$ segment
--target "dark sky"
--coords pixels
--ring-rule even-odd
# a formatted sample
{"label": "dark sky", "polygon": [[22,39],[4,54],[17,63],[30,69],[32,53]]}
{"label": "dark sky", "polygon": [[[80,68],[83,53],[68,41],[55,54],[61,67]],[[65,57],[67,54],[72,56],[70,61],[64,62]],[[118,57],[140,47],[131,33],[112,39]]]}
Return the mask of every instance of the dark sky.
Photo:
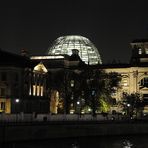
{"label": "dark sky", "polygon": [[0,4],[0,48],[11,52],[20,53],[20,48],[27,48],[31,54],[44,54],[47,49],[51,44],[54,40],[60,36],[73,34],[85,36],[91,40],[99,50],[104,63],[105,62],[110,62],[114,59],[119,60],[122,62],[128,62],[131,54],[131,49],[129,43],[134,39],[144,38],[148,38],[148,6],[146,2],[148,0],[127,0],[96,0],[97,2],[90,0],[86,1],[78,0],[27,0],[11,0],[3,0]]}

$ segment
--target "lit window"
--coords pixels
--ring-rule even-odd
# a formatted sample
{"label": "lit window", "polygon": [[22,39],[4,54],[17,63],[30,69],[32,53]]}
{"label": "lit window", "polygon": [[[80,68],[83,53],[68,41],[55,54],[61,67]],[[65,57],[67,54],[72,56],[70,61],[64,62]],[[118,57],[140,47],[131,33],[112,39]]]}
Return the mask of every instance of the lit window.
{"label": "lit window", "polygon": [[146,54],[148,54],[148,48],[146,48],[145,51]]}
{"label": "lit window", "polygon": [[73,103],[71,103],[70,106],[73,107]]}
{"label": "lit window", "polygon": [[40,87],[41,91],[41,96],[43,96],[43,86]]}
{"label": "lit window", "polygon": [[127,79],[123,79],[122,82],[123,87],[124,86],[128,86],[128,82]]}
{"label": "lit window", "polygon": [[142,54],[142,49],[140,47],[139,52],[139,54]]}
{"label": "lit window", "polygon": [[36,87],[37,86],[33,85],[33,96],[37,95],[36,94]]}
{"label": "lit window", "polygon": [[74,111],[76,110],[71,109],[70,112],[70,114],[74,114]]}
{"label": "lit window", "polygon": [[31,95],[31,86],[29,89],[29,95]]}
{"label": "lit window", "polygon": [[[43,86],[42,86],[36,85],[38,86],[34,85],[33,86],[33,96],[43,96]],[[31,95],[31,88],[29,94]]]}
{"label": "lit window", "polygon": [[40,86],[37,86],[37,96],[40,96]]}
{"label": "lit window", "polygon": [[73,86],[74,88],[74,80],[71,80],[70,84],[72,88]]}

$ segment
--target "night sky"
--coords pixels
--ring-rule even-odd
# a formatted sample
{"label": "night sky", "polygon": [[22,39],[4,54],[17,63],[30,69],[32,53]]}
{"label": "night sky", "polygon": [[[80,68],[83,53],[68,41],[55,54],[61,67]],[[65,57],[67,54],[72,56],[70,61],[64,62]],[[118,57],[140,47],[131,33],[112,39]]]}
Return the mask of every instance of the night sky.
{"label": "night sky", "polygon": [[60,36],[67,35],[81,35],[86,37],[90,39],[95,45],[98,49],[101,55],[102,59],[104,63],[110,62],[114,59],[119,60],[122,62],[128,62],[131,54],[131,49],[129,43],[135,39],[144,38],[148,38],[148,6],[146,2],[148,0],[127,0],[129,1],[121,0],[96,0],[97,2],[90,0],[80,1],[82,0],[33,0],[18,0],[20,1],[12,0],[3,0],[0,4],[0,47],[1,49],[21,54],[19,49],[24,48],[28,49],[31,55],[40,54],[44,54],[53,41]]}

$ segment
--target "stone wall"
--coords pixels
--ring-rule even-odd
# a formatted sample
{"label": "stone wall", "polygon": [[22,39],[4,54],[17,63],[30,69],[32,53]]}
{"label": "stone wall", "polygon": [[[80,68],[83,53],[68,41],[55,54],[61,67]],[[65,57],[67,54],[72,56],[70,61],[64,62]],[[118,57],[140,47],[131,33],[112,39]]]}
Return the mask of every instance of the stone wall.
{"label": "stone wall", "polygon": [[112,121],[108,122],[109,121],[104,122],[90,121],[92,122],[80,121],[56,121],[48,122],[44,121],[46,122],[36,122],[32,123],[28,122],[24,123],[14,123],[4,124],[4,123],[0,125],[0,142],[24,141],[27,140],[40,140],[54,138],[70,137],[89,136],[110,135],[117,135],[138,134],[148,134],[148,124],[144,122],[126,122],[124,123]]}

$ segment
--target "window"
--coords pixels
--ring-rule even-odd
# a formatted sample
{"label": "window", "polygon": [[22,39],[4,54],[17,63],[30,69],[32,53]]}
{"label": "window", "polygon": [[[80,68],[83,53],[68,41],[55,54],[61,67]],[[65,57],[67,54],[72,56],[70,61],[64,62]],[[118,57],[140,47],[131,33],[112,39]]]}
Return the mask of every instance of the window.
{"label": "window", "polygon": [[40,87],[41,91],[41,96],[43,96],[43,86]]}
{"label": "window", "polygon": [[0,102],[0,110],[5,110],[5,102]]}
{"label": "window", "polygon": [[141,82],[141,86],[146,87],[148,87],[148,77],[146,77],[142,79]]}
{"label": "window", "polygon": [[128,86],[128,80],[124,78],[122,81],[122,85],[124,86]]}
{"label": "window", "polygon": [[148,48],[145,48],[145,53],[148,54]]}
{"label": "window", "polygon": [[37,86],[33,85],[33,96],[37,95],[36,94],[36,87]]}
{"label": "window", "polygon": [[148,94],[143,94],[143,99],[146,104],[148,103]]}
{"label": "window", "polygon": [[142,54],[142,50],[143,49],[139,48],[139,54]]}
{"label": "window", "polygon": [[37,90],[36,95],[39,96],[40,96],[40,86],[37,86]]}
{"label": "window", "polygon": [[18,81],[18,73],[15,73],[15,81]]}
{"label": "window", "polygon": [[128,85],[127,80],[124,80],[123,83],[124,86],[127,86]]}
{"label": "window", "polygon": [[0,96],[5,96],[6,94],[6,89],[4,88],[0,88]]}
{"label": "window", "polygon": [[70,85],[71,83],[71,87],[74,87],[74,80],[71,80]]}
{"label": "window", "polygon": [[[34,85],[33,86],[33,96],[43,96],[43,92],[44,90],[43,86],[36,85],[38,86]],[[31,92],[30,93],[31,95]]]}
{"label": "window", "polygon": [[6,81],[7,79],[7,73],[6,72],[2,72],[1,75],[1,81]]}

